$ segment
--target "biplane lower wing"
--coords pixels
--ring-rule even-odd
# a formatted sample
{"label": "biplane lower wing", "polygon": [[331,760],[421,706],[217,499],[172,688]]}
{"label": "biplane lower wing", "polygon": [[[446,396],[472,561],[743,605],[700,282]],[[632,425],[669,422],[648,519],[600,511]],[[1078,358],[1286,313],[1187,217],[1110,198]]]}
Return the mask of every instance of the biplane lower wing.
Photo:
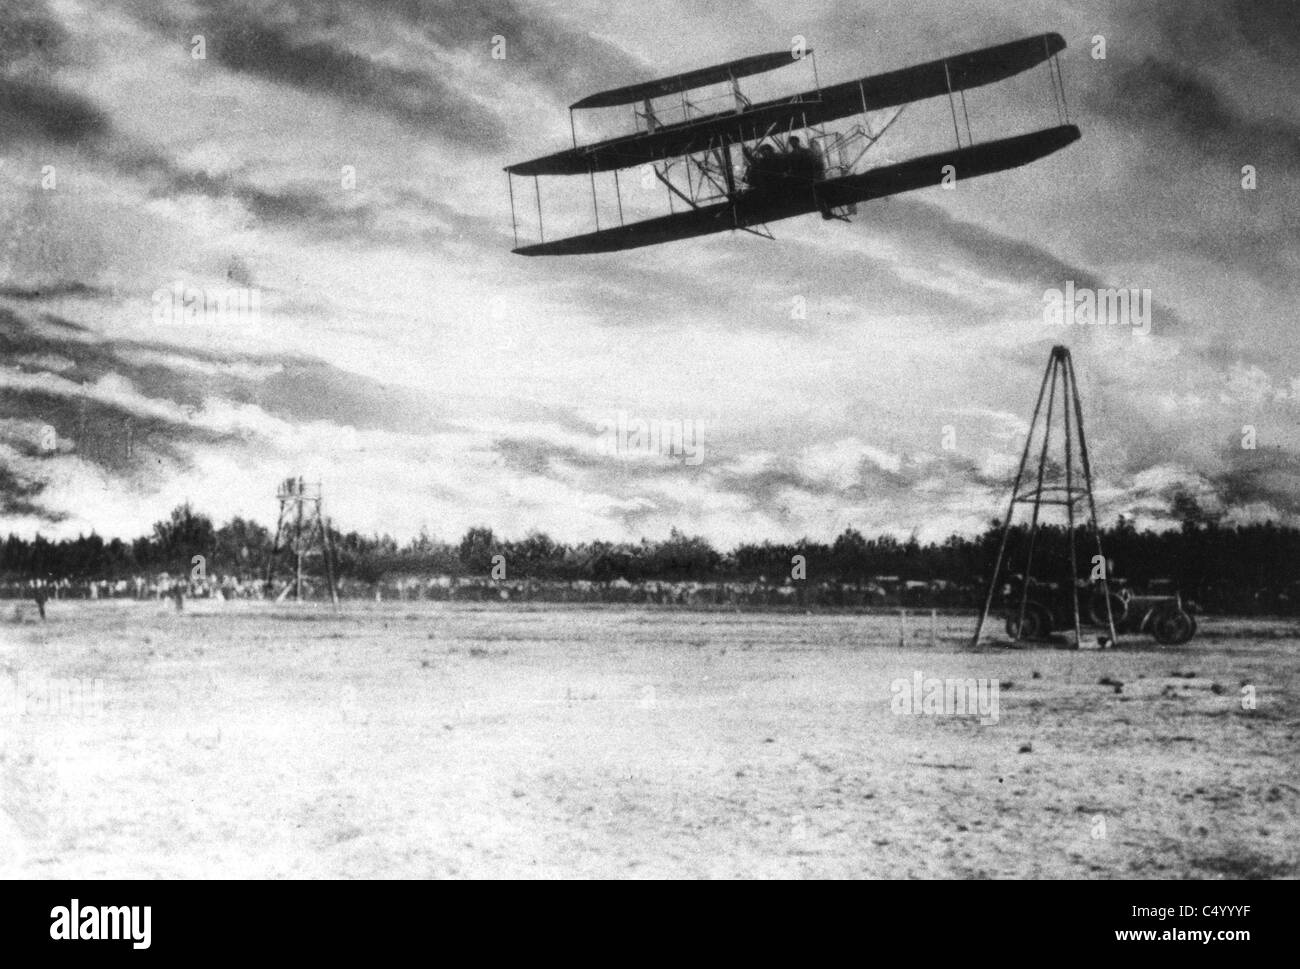
{"label": "biplane lower wing", "polygon": [[817,183],[816,188],[820,202],[836,207],[875,199],[942,183],[946,168],[950,165],[957,182],[1025,165],[1054,153],[1081,138],[1080,129],[1071,123],[1022,135],[999,139],[967,147],[920,157],[903,162]]}
{"label": "biplane lower wing", "polygon": [[732,229],[743,228],[897,194],[942,183],[949,165],[959,181],[1025,165],[1062,149],[1082,136],[1074,124],[1055,127],[917,158],[852,175],[812,183],[806,191],[799,190],[776,197],[742,193],[732,201],[724,201],[669,215],[575,236],[516,248],[513,252],[526,256],[587,254],[618,251],[702,236]]}
{"label": "biplane lower wing", "polygon": [[740,112],[724,111],[663,125],[650,132],[643,132],[567,149],[546,156],[506,167],[509,174],[523,176],[587,174],[657,162],[668,158],[709,150],[720,143],[743,143],[758,139],[773,130],[822,124],[863,112],[880,110],[995,83],[1032,68],[1066,48],[1066,41],[1057,33],[1047,33],[803,93],[796,96],[755,104]]}

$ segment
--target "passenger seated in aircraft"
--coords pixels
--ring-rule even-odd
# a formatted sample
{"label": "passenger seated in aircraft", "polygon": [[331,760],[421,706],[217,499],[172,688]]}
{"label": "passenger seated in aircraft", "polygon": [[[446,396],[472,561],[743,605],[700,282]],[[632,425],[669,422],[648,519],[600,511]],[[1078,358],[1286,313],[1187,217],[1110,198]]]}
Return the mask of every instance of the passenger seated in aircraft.
{"label": "passenger seated in aircraft", "polygon": [[813,182],[821,179],[824,174],[824,166],[820,153],[811,146],[803,146],[797,136],[791,136],[785,154],[788,177],[800,181]]}
{"label": "passenger seated in aircraft", "polygon": [[824,176],[824,167],[820,154],[810,146],[803,146],[797,136],[792,136],[784,150],[777,152],[771,144],[765,143],[759,147],[755,153],[746,153],[749,163],[746,175],[746,182],[752,190],[761,191],[779,190],[788,192],[811,184]]}

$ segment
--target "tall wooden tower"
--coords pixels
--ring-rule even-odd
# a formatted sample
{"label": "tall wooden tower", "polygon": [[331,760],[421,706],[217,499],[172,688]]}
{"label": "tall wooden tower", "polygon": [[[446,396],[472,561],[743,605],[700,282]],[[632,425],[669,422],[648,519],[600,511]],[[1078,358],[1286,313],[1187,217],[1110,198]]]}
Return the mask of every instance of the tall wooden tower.
{"label": "tall wooden tower", "polygon": [[[331,601],[337,608],[338,598],[334,575],[334,555],[332,543],[323,515],[321,484],[305,484],[302,477],[285,479],[278,488],[279,513],[273,546],[266,568],[266,586],[279,602],[292,591],[296,600],[301,601],[305,584],[304,563],[317,555],[322,557]],[[276,582],[284,582],[283,586],[277,593]]]}
{"label": "tall wooden tower", "polygon": [[[1024,630],[1041,508],[1045,505],[1065,506],[1067,516],[1070,594],[1076,648],[1082,640],[1079,601],[1079,573],[1076,546],[1076,505],[1086,500],[1088,520],[1101,564],[1100,583],[1111,646],[1117,645],[1108,574],[1110,568],[1102,550],[1093,491],[1091,467],[1085,434],[1079,392],[1069,348],[1059,345],[1053,347],[1043,378],[1008,507],[992,576],[971,645],[978,645],[983,627],[992,606],[1005,563],[1007,546],[1017,504],[1032,504],[1016,623],[1008,628],[1016,642]],[[1059,385],[1063,430],[1063,480],[1059,463],[1049,454]],[[1030,481],[1025,477],[1037,430],[1041,439],[1037,471]]]}

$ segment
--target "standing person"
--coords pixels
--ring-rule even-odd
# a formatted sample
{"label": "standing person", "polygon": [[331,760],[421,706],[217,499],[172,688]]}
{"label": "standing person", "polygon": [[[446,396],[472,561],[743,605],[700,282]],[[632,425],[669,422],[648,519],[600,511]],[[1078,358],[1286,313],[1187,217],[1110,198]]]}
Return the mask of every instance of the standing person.
{"label": "standing person", "polygon": [[32,595],[38,607],[39,614],[42,621],[46,620],[45,604],[49,597],[43,580],[33,580],[33,586]]}

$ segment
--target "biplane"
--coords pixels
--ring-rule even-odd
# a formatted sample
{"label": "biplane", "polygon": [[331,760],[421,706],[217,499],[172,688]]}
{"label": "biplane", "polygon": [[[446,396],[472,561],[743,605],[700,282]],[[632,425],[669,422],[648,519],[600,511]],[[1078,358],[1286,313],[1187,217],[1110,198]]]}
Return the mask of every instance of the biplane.
{"label": "biplane", "polygon": [[[764,54],[591,95],[570,106],[571,148],[506,167],[516,254],[531,256],[613,252],[738,229],[772,239],[766,223],[817,212],[827,219],[849,220],[859,203],[942,183],[947,179],[967,179],[1025,165],[1058,151],[1081,137],[1079,129],[1070,123],[1058,55],[1067,45],[1061,34],[1048,33],[821,88],[813,51],[796,49]],[[1048,66],[1059,124],[1030,133],[974,143],[964,92],[1012,77],[1045,62]],[[955,149],[865,169],[861,162],[910,103],[948,96],[956,139]],[[547,241],[544,236],[539,176],[589,176],[596,231]],[[618,171],[636,167],[665,185],[670,214],[625,223]],[[815,88],[799,94],[755,103],[742,94],[740,80],[807,59],[811,63]],[[574,112],[630,106],[633,112],[633,133],[579,146]],[[514,179],[531,177],[536,195],[538,242],[520,246]],[[601,227],[595,175],[611,172],[618,201],[619,224]],[[709,111],[692,94],[711,85],[730,85],[727,108]],[[827,123],[861,116],[848,130],[829,130]],[[966,142],[958,121],[958,103],[966,122]]]}

